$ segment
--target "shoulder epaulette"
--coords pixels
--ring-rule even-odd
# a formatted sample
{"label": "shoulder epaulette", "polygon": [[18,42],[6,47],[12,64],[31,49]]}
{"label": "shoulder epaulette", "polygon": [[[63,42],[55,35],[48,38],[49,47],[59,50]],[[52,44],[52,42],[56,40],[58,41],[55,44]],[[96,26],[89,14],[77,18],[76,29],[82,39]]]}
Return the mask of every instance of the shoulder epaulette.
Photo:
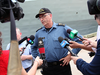
{"label": "shoulder epaulette", "polygon": [[58,22],[58,26],[65,26],[65,24],[59,23]]}
{"label": "shoulder epaulette", "polygon": [[38,29],[37,28],[36,32],[41,29],[42,29],[42,27]]}

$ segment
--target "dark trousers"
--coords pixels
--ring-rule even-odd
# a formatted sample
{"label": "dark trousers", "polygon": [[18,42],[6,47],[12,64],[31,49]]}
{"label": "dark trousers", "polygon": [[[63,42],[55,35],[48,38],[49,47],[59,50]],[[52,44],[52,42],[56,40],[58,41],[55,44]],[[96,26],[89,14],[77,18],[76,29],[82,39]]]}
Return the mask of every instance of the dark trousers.
{"label": "dark trousers", "polygon": [[64,66],[60,66],[60,64],[48,64],[48,67],[46,69],[44,66],[43,71],[43,75],[72,75],[71,71],[70,64]]}

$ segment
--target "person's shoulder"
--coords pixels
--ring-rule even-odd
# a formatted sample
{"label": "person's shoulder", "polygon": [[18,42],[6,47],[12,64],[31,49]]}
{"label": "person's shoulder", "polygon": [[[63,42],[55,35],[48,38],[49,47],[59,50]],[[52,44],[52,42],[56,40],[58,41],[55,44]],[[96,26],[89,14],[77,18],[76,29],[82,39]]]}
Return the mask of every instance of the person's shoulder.
{"label": "person's shoulder", "polygon": [[44,27],[40,27],[40,28],[36,30],[36,32],[42,29]]}
{"label": "person's shoulder", "polygon": [[66,25],[62,23],[58,23],[57,27],[58,26],[64,26]]}

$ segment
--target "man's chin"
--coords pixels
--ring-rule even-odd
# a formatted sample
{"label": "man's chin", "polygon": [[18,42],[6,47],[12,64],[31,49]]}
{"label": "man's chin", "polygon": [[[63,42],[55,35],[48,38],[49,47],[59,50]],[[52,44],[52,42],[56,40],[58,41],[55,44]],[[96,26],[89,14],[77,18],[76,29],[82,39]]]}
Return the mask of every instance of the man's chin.
{"label": "man's chin", "polygon": [[47,25],[45,23],[41,23],[45,26]]}

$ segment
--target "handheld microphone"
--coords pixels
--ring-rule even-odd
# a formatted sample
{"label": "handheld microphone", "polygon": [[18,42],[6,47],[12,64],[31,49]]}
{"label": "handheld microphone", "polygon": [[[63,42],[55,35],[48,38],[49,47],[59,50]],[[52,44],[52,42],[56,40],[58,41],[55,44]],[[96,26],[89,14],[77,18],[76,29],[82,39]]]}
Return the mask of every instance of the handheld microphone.
{"label": "handheld microphone", "polygon": [[34,35],[32,35],[28,38],[27,39],[27,43],[33,45],[34,41],[33,40],[35,39]]}
{"label": "handheld microphone", "polygon": [[71,54],[73,56],[78,56],[71,51],[73,50],[70,50],[69,46],[68,48],[69,44],[69,43],[61,37],[58,38],[58,39],[60,43],[60,45],[64,48],[68,49],[68,50]]}
{"label": "handheld microphone", "polygon": [[82,37],[77,36],[78,32],[79,31],[75,30],[67,29],[67,33],[71,34],[68,36],[73,39],[73,38],[77,37],[83,41],[85,39],[80,38]]}
{"label": "handheld microphone", "polygon": [[41,37],[39,38],[38,39],[38,47],[40,55],[40,58],[43,59],[43,65],[41,66],[46,67],[47,67],[47,61],[45,59],[45,50],[43,41]]}
{"label": "handheld microphone", "polygon": [[71,40],[66,37],[64,40],[66,40],[70,45],[71,43],[70,42]]}
{"label": "handheld microphone", "polygon": [[34,35],[29,36],[31,37],[25,37],[21,40],[19,41],[20,45],[23,41],[27,40],[27,43],[25,48],[24,46],[21,52],[20,53],[20,57],[24,52],[24,50],[28,45],[29,44],[33,45],[34,43],[33,39],[34,40],[35,39]]}
{"label": "handheld microphone", "polygon": [[25,37],[18,42],[19,44],[19,45],[27,39],[27,36]]}

